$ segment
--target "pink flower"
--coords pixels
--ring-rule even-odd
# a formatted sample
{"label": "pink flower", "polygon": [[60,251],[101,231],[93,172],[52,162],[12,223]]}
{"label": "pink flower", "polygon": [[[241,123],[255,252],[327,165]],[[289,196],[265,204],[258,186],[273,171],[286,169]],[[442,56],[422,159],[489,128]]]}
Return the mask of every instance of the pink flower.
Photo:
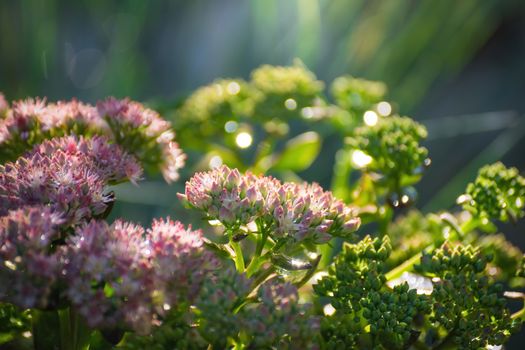
{"label": "pink flower", "polygon": [[161,118],[157,112],[146,108],[141,104],[128,99],[120,100],[112,98],[99,102],[96,108],[88,104],[82,103],[74,99],[68,102],[62,101],[46,104],[46,100],[37,98],[14,102],[11,110],[4,112],[8,106],[4,99],[0,99],[0,155],[0,160],[14,160],[20,156],[26,151],[45,140],[66,135],[75,135],[89,137],[100,135],[108,137],[107,142],[116,143],[139,160],[146,168],[161,171],[167,183],[175,181],[179,178],[179,171],[185,165],[186,156],[175,141],[175,135],[169,122]]}
{"label": "pink flower", "polygon": [[54,304],[55,300],[49,300],[59,273],[59,262],[58,255],[50,250],[52,242],[60,237],[58,227],[64,220],[48,207],[34,206],[8,212],[6,216],[0,217],[0,301],[5,301],[13,303],[23,308],[44,308]]}
{"label": "pink flower", "polygon": [[64,151],[68,156],[80,159],[85,157],[96,166],[98,174],[105,180],[112,183],[128,180],[134,183],[141,179],[142,173],[142,168],[135,158],[124,151],[118,145],[110,144],[108,138],[101,136],[97,136],[87,139],[82,137],[68,136],[70,137],[56,138],[36,146],[31,153],[39,153],[44,156],[52,156],[56,151]]}
{"label": "pink flower", "polygon": [[141,170],[133,158],[122,152],[117,145],[108,145],[103,138],[88,139],[69,137],[45,142],[38,146],[24,157],[19,158],[15,163],[8,163],[0,168],[0,215],[4,214],[10,209],[14,209],[29,205],[43,204],[51,206],[55,211],[63,213],[66,223],[70,225],[80,224],[84,220],[102,215],[106,210],[113,199],[103,193],[108,181],[116,182],[121,181],[128,176],[134,181],[140,176]]}
{"label": "pink flower", "polygon": [[4,122],[6,128],[10,134],[17,134],[21,139],[26,140],[32,130],[38,128],[39,122],[45,112],[46,100],[37,98],[35,99],[29,98],[29,99],[13,102],[12,108]]}
{"label": "pink flower", "polygon": [[289,283],[279,282],[273,279],[260,286],[257,292],[259,303],[247,306],[241,313],[243,319],[243,325],[252,338],[250,345],[255,348],[265,348],[279,345],[283,346],[286,344],[289,346],[293,344],[293,348],[302,348],[306,349],[315,348],[313,341],[316,333],[320,327],[318,318],[308,315],[308,305],[300,304],[297,288],[293,285]]}
{"label": "pink flower", "polygon": [[[175,135],[169,122],[161,118],[159,114],[151,109],[145,108],[142,104],[127,99],[119,100],[112,97],[97,103],[97,108],[100,116],[106,120],[112,130],[115,140],[129,151],[137,156],[147,166],[149,165],[158,166],[167,182],[171,182],[176,181],[179,177],[179,169],[183,167],[185,162],[186,157],[174,141]],[[160,166],[157,164],[160,159]]]}
{"label": "pink flower", "polygon": [[47,105],[44,111],[40,117],[40,121],[42,125],[42,130],[50,130],[58,128],[63,128],[69,131],[73,131],[77,134],[82,134],[88,130],[100,133],[107,131],[107,125],[99,115],[96,108],[88,104],[87,105],[74,99],[70,101],[61,101]]}
{"label": "pink flower", "polygon": [[317,184],[306,184],[282,183],[272,177],[256,176],[250,173],[241,176],[236,169],[232,170],[224,165],[207,172],[195,174],[186,184],[185,194],[178,196],[192,206],[206,213],[208,219],[215,219],[221,221],[227,228],[233,228],[247,224],[257,219],[262,220],[266,229],[275,237],[291,237],[298,241],[309,239],[315,243],[324,243],[330,240],[332,236],[348,236],[358,228],[360,221],[353,208],[334,198],[330,192],[326,192]]}
{"label": "pink flower", "polygon": [[[78,229],[76,233],[67,240],[67,246],[62,253],[65,264],[67,290],[66,294],[75,307],[91,326],[106,329],[119,328],[130,328],[141,334],[147,334],[159,316],[178,303],[193,299],[197,294],[208,268],[212,265],[213,259],[203,251],[202,232],[186,229],[181,223],[169,220],[156,220],[146,232],[141,226],[119,221],[110,226],[104,222],[94,221]],[[102,317],[91,317],[99,314]]]}

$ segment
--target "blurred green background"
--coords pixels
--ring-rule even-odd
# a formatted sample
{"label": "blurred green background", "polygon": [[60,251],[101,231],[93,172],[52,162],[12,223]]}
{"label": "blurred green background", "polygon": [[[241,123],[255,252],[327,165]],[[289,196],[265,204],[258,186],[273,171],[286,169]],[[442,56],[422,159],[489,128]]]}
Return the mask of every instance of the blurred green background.
{"label": "blurred green background", "polygon": [[[401,113],[409,115],[426,125],[429,130],[428,146],[433,163],[418,187],[420,195],[418,206],[427,211],[453,207],[454,201],[481,165],[500,159],[508,166],[525,169],[525,2],[521,0],[218,0],[169,1],[42,0],[0,0],[0,88],[9,100],[33,96],[46,96],[51,100],[78,98],[92,103],[108,95],[126,96],[158,106],[174,105],[198,87],[221,77],[248,77],[250,71],[262,64],[289,65],[298,57],[322,80],[328,84],[337,76],[345,74],[386,82],[389,87],[389,99],[396,102]],[[118,215],[146,223],[154,216],[170,214],[184,219],[174,194],[182,189],[183,181],[168,188],[160,179],[150,178],[138,188],[125,187],[119,190]],[[330,176],[326,169],[329,160],[315,163],[307,178],[326,184]],[[523,249],[525,245],[524,223],[517,226],[504,227],[510,239]],[[519,348],[520,339],[515,338],[510,345]]]}

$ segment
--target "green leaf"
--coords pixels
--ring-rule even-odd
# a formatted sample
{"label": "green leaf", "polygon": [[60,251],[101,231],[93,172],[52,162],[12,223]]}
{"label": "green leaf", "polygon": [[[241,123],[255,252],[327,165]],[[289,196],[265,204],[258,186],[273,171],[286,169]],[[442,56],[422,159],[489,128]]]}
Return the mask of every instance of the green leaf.
{"label": "green leaf", "polygon": [[319,135],[315,132],[310,131],[299,135],[297,137],[293,138],[287,142],[284,150],[275,160],[271,168],[275,170],[287,170],[300,171],[306,169],[311,165],[318,155],[321,147],[321,141]]}

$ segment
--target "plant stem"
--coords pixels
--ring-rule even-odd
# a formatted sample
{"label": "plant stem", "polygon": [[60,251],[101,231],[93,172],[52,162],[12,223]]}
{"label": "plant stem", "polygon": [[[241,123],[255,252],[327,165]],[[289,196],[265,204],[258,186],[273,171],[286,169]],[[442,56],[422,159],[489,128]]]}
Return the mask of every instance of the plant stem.
{"label": "plant stem", "polygon": [[60,333],[59,335],[60,324],[57,311],[45,311],[34,309],[31,310],[32,320],[32,328],[33,342],[35,350],[52,350],[56,349],[56,344],[60,344]]}
{"label": "plant stem", "polygon": [[262,261],[261,256],[262,252],[267,241],[268,236],[268,232],[267,231],[263,229],[264,230],[260,230],[261,234],[259,238],[258,236],[256,249],[254,255],[247,268],[246,269],[246,273],[248,277],[250,277],[256,272],[260,265]]}
{"label": "plant stem", "polygon": [[241,247],[239,243],[240,242],[237,242],[231,241],[230,244],[234,250],[235,254],[235,262],[236,270],[240,273],[244,273],[245,269],[244,259]]}
{"label": "plant stem", "polygon": [[68,308],[59,310],[58,312],[60,324],[60,332],[61,350],[84,350],[89,348],[89,339],[92,331],[87,327],[73,309]]}
{"label": "plant stem", "polygon": [[387,281],[390,281],[399,277],[405,272],[412,268],[415,264],[419,262],[423,254],[423,251],[422,251],[412,257],[390,271],[385,275]]}

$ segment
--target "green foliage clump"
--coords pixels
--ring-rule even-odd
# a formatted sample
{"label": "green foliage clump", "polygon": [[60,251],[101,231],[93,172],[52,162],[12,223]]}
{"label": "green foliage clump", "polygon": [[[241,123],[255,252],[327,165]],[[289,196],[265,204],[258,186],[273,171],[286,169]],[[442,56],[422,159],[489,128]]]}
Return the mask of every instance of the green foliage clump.
{"label": "green foliage clump", "polygon": [[[189,96],[178,110],[177,117],[173,119],[175,127],[180,130],[190,128],[195,132],[204,137],[212,137],[223,132],[225,123],[229,121],[237,122],[243,118],[250,118],[253,114],[256,101],[260,99],[260,93],[244,80],[238,79],[221,79],[198,89]],[[187,143],[191,138],[184,133],[180,133],[179,137],[183,143]]]}
{"label": "green foliage clump", "polygon": [[347,110],[354,110],[363,112],[371,108],[373,105],[383,101],[387,93],[387,86],[382,82],[376,81],[372,81],[356,78],[349,76],[342,76],[337,78],[336,78],[332,84],[331,91],[336,103],[343,108]]}
{"label": "green foliage clump", "polygon": [[306,68],[303,64],[298,62],[291,66],[279,66],[263,65],[252,72],[252,81],[254,86],[265,95],[265,103],[272,105],[280,109],[284,106],[287,99],[294,99],[298,107],[312,104],[313,99],[322,92],[324,86],[323,82],[317,80],[314,74]]}
{"label": "green foliage clump", "polygon": [[525,215],[524,207],[525,205],[525,178],[521,177],[517,168],[507,168],[500,162],[495,163],[481,168],[475,181],[467,186],[466,194],[460,197],[464,209],[472,213],[473,215],[482,219],[497,220],[504,222],[510,220],[515,221]]}
{"label": "green foliage clump", "polygon": [[416,271],[435,279],[434,288],[431,296],[433,300],[433,312],[430,319],[435,329],[443,328],[448,334],[439,341],[452,343],[460,349],[475,349],[484,348],[489,345],[502,345],[511,334],[519,328],[519,321],[512,320],[509,310],[505,307],[506,302],[502,295],[503,287],[499,284],[491,284],[486,272],[486,267],[491,258],[482,254],[479,249],[469,245],[452,245],[446,242],[442,247],[422,256],[420,264],[415,266]]}
{"label": "green foliage clump", "polygon": [[2,344],[10,341],[25,332],[29,331],[31,328],[31,323],[30,312],[27,310],[24,311],[11,304],[5,303],[0,303],[0,349]]}
{"label": "green foliage clump", "polygon": [[132,333],[127,334],[125,340],[119,347],[125,350],[135,350],[150,349],[154,350],[175,349],[202,349],[206,347],[205,343],[200,337],[195,328],[191,326],[188,320],[189,315],[187,310],[171,310],[162,321],[161,326],[154,327],[150,335],[142,336]]}

